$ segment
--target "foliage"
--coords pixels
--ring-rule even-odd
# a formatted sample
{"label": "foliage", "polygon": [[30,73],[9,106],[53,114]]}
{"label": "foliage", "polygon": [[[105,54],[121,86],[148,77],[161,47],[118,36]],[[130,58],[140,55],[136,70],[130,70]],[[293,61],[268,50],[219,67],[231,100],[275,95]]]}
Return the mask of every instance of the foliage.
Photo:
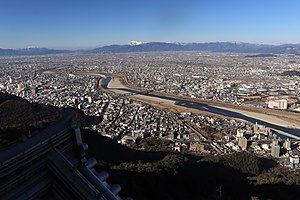
{"label": "foliage", "polygon": [[[62,115],[65,111],[65,108],[60,108],[52,106],[47,105],[43,105],[36,103],[31,103],[21,98],[14,96],[0,93],[0,146],[29,136],[37,130],[39,130],[51,125],[54,122],[58,121]],[[82,125],[85,123],[85,117],[84,113],[76,109],[73,118],[73,120]]]}
{"label": "foliage", "polygon": [[260,165],[261,165],[260,161],[257,157],[252,154],[245,152],[240,152],[232,154],[231,154],[224,156],[223,157],[224,161],[223,162],[233,168],[240,170],[244,173],[249,174],[259,174],[260,170]]}
{"label": "foliage", "polygon": [[[82,132],[83,140],[88,143],[89,147],[88,152],[88,157],[94,157],[101,162],[98,165],[98,170],[108,170],[110,175],[109,181],[113,183],[119,183],[122,187],[121,195],[126,196],[131,196],[135,199],[248,199],[256,197],[259,199],[296,199],[299,195],[300,176],[298,171],[291,171],[284,168],[276,168],[265,171],[261,173],[262,170],[273,166],[273,163],[268,160],[260,158],[245,152],[236,153],[214,157],[203,158],[195,156],[178,154],[166,151],[165,147],[170,145],[170,142],[153,138],[142,139],[134,148],[148,150],[146,151],[135,150],[120,145],[115,141],[104,137],[92,131],[83,129]],[[3,141],[9,142],[15,139],[20,139],[37,129],[48,126],[59,118],[65,109],[36,104],[30,104],[23,100],[4,98],[0,96],[0,146]],[[85,116],[81,112],[77,112],[74,118],[80,121],[84,121]],[[252,182],[257,184],[249,184],[248,176],[252,176]]]}
{"label": "foliage", "polygon": [[179,155],[166,155],[162,160],[156,162],[152,162],[142,163],[144,162],[140,161],[137,163],[122,163],[116,166],[113,166],[112,169],[127,170],[131,171],[144,172],[156,172],[154,173],[161,172],[165,172],[174,174],[177,173],[177,169],[184,164],[187,160],[187,158],[183,156]]}
{"label": "foliage", "polygon": [[217,130],[217,129],[210,126],[205,126],[201,131],[205,136],[211,140],[218,140],[224,137],[224,133],[221,132]]}
{"label": "foliage", "polygon": [[252,154],[245,152],[237,152],[235,153],[230,154],[214,157],[212,157],[206,158],[206,161],[211,161],[217,163],[221,163],[225,165],[229,166],[233,168],[241,171],[242,173],[255,175],[259,174],[262,168],[262,163],[260,159]]}
{"label": "foliage", "polygon": [[256,177],[255,176],[256,184],[258,185],[273,184],[277,184],[296,185],[300,185],[300,174],[299,170],[295,170],[293,171],[289,169],[282,167],[277,167],[263,172]]}
{"label": "foliage", "polygon": [[150,138],[146,138],[139,141],[135,144],[132,147],[136,149],[141,149],[145,151],[168,151],[170,150],[170,146],[172,143],[172,142],[168,140],[163,140],[158,138],[152,137],[148,137]]}

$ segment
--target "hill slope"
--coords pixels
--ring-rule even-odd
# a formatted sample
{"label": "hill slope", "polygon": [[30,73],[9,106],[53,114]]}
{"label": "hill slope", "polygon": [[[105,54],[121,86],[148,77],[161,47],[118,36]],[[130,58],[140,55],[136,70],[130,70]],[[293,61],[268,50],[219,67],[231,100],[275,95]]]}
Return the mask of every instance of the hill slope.
{"label": "hill slope", "polygon": [[[122,146],[115,141],[104,137],[95,132],[86,129],[82,129],[83,140],[89,145],[88,153],[88,157],[95,157],[99,162],[97,168],[101,170],[108,170],[110,176],[109,181],[119,183],[122,187],[121,196],[131,196],[136,199],[203,199],[249,199],[256,196],[260,199],[297,199],[300,194],[299,185],[300,176],[297,172],[274,170],[274,162],[271,160],[259,158],[254,155],[244,152],[215,157],[203,157],[174,153],[175,152],[143,151],[132,149]],[[25,100],[5,94],[0,93],[0,120],[1,126],[0,137],[0,141],[15,141],[23,137],[30,137],[27,132],[31,128],[38,130],[58,120],[65,109],[36,104],[31,104]],[[76,119],[80,121],[86,121],[87,117],[79,111]]]}
{"label": "hill slope", "polygon": [[1,49],[0,47],[0,56],[18,56],[35,55],[41,55],[54,54],[58,54],[71,53],[71,51],[65,50],[59,50],[43,48],[34,48],[16,49]]}
{"label": "hill slope", "polygon": [[[16,96],[10,95],[4,93],[0,93],[0,146],[9,143],[17,141],[28,137],[36,131],[44,128],[50,125],[60,119],[66,108],[59,108],[52,106],[48,106],[35,103],[30,103],[24,99],[20,98]],[[75,113],[74,119],[83,124],[86,123],[84,115],[81,111],[77,110]]]}
{"label": "hill slope", "polygon": [[117,53],[140,52],[179,51],[198,51],[221,52],[250,53],[261,54],[293,54],[300,55],[300,44],[269,45],[261,44],[240,43],[228,42],[195,43],[180,44],[176,43],[156,42],[150,42],[148,43],[143,43],[135,45],[110,45],[92,49],[86,50],[78,50],[74,51],[64,50],[59,50],[43,48],[37,48],[15,49],[0,49],[0,56],[13,56],[36,55],[56,54],[77,53],[89,54],[94,53]]}
{"label": "hill slope", "polygon": [[91,53],[115,53],[136,52],[171,51],[200,51],[221,52],[225,52],[248,53],[257,53],[272,54],[270,53],[277,54],[286,54],[284,53],[292,54],[296,54],[300,53],[300,44],[282,45],[266,45],[260,44],[238,43],[225,42],[203,43],[197,43],[181,44],[173,43],[153,42],[148,43],[144,43],[139,45],[113,45],[101,47],[86,51],[86,52]]}

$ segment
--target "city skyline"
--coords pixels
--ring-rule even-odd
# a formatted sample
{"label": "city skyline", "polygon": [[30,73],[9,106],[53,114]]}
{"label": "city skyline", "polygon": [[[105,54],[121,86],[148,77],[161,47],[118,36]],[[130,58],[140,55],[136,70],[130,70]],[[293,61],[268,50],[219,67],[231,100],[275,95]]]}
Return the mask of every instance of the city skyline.
{"label": "city skyline", "polygon": [[80,2],[66,1],[62,2],[57,0],[44,2],[33,0],[24,2],[17,0],[13,1],[3,0],[0,10],[0,25],[2,29],[0,33],[0,48],[22,48],[30,46],[60,49],[83,49],[115,44],[126,44],[133,40],[144,42],[181,42],[185,43],[196,42],[239,42],[273,44],[300,43],[300,27],[296,25],[300,15],[298,11],[300,2],[291,1],[288,3],[280,1],[260,1],[242,2],[234,0],[224,2],[216,0],[212,1],[191,1],[187,3],[183,1],[138,1],[134,0],[126,2],[120,1],[96,1]]}

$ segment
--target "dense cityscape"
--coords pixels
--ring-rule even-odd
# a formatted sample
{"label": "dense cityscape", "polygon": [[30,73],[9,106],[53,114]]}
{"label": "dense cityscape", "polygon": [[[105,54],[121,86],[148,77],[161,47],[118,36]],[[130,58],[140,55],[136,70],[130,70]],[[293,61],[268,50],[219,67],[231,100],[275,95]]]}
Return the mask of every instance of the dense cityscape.
{"label": "dense cityscape", "polygon": [[219,200],[294,200],[300,197],[300,36],[300,1],[289,1],[257,0],[247,1],[229,0],[225,1],[217,0],[186,1],[182,0],[132,0],[128,1],[114,0],[63,1],[59,0],[43,1],[1,0],[0,15],[0,200],[34,200],[38,199],[53,200],[200,200],[214,199]]}
{"label": "dense cityscape", "polygon": [[286,74],[286,72],[295,71],[299,68],[300,60],[298,56],[283,55],[251,56],[247,54],[192,52],[166,52],[162,53],[133,53],[119,54],[73,55],[33,56],[21,57],[6,57],[0,58],[0,91],[18,96],[33,102],[61,107],[70,106],[82,110],[88,116],[103,116],[103,121],[88,128],[96,131],[102,135],[113,139],[124,145],[134,148],[141,148],[138,143],[149,137],[169,142],[165,149],[172,151],[201,155],[213,155],[228,154],[233,152],[246,151],[265,157],[273,156],[281,165],[298,169],[300,152],[298,141],[279,134],[272,128],[257,124],[228,117],[190,112],[175,112],[153,106],[124,95],[117,94],[103,86],[104,74],[117,75],[126,77],[130,85],[150,91],[158,91],[164,93],[215,101],[268,109],[287,110],[291,112],[299,112],[299,102],[300,84],[297,76]]}

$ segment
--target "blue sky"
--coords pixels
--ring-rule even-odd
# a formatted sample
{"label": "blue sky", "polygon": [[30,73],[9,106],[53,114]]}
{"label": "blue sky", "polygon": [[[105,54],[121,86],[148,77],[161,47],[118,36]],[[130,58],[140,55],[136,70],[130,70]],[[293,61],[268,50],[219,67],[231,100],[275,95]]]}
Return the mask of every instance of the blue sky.
{"label": "blue sky", "polygon": [[199,42],[228,41],[275,44],[290,43],[300,43],[300,0],[171,0],[69,0],[0,0],[0,48],[20,48],[31,46],[65,49],[75,49],[95,47],[112,44],[125,44],[133,40],[147,42],[154,41],[177,42]]}

